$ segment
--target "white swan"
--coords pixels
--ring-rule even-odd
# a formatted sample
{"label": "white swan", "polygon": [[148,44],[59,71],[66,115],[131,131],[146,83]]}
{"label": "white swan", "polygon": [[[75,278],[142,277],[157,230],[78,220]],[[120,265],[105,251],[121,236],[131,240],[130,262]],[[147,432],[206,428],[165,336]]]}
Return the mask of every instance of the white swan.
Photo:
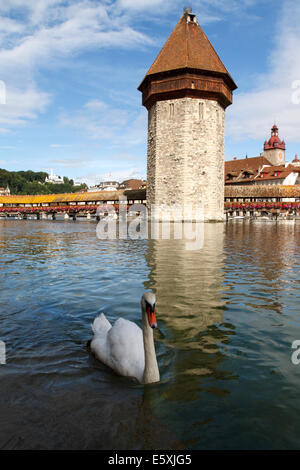
{"label": "white swan", "polygon": [[155,351],[153,335],[153,328],[157,328],[155,307],[156,301],[154,293],[145,292],[141,299],[142,321],[142,330],[133,322],[120,318],[112,326],[103,313],[95,319],[92,325],[94,336],[90,344],[91,350],[99,360],[121,375],[135,378],[141,383],[147,384],[160,381],[160,376]]}

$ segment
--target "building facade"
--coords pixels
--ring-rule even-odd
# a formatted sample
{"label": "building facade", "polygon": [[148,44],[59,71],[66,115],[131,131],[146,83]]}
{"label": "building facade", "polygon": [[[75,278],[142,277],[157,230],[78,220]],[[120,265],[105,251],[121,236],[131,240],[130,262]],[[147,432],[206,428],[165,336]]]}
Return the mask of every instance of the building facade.
{"label": "building facade", "polygon": [[10,194],[10,190],[8,184],[6,188],[2,187],[0,187],[0,196],[9,196]]}
{"label": "building facade", "polygon": [[53,170],[51,169],[49,176],[45,178],[45,183],[58,184],[63,184],[64,182],[63,178],[54,174]]}
{"label": "building facade", "polygon": [[285,156],[286,145],[284,141],[279,138],[279,129],[275,123],[271,130],[271,136],[269,140],[264,142],[264,153],[257,157],[239,159],[235,158],[233,160],[225,162],[225,186],[234,185],[286,185],[291,186],[300,184],[300,162],[297,155],[291,163],[287,162]]}
{"label": "building facade", "polygon": [[100,182],[98,185],[92,186],[88,188],[88,192],[110,191],[117,191],[119,188],[119,182],[115,181],[106,181],[104,182]]}

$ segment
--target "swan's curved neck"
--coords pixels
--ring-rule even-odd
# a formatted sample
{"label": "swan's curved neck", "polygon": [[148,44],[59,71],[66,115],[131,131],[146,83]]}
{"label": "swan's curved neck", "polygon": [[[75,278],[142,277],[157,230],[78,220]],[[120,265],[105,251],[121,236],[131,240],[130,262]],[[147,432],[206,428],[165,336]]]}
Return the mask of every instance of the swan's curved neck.
{"label": "swan's curved neck", "polygon": [[153,333],[153,329],[149,325],[147,318],[143,311],[142,322],[143,338],[144,342],[145,362],[145,366],[143,378],[143,383],[146,384],[160,381],[160,376],[157,361],[154,343]]}

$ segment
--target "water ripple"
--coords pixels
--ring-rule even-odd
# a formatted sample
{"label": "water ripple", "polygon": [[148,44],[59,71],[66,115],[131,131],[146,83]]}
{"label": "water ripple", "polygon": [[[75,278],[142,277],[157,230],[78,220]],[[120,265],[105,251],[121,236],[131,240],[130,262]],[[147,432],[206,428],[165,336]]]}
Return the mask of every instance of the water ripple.
{"label": "water ripple", "polygon": [[[291,341],[300,338],[299,305],[300,261],[299,238],[299,224],[259,224],[248,222],[237,224],[205,224],[204,248],[198,251],[186,251],[185,242],[180,240],[98,240],[95,235],[95,224],[52,221],[0,221],[0,339],[7,342],[7,364],[0,367],[0,412],[1,416],[0,449],[63,449],[139,449],[188,448],[205,449],[224,448],[229,449],[298,448],[299,404],[297,393],[300,377],[300,368],[291,363]],[[141,324],[139,301],[142,292],[149,289],[156,293],[159,328],[155,336],[161,383],[145,387],[118,376],[90,355],[85,343],[91,336],[90,325],[96,315],[103,311],[111,322],[121,316]]]}

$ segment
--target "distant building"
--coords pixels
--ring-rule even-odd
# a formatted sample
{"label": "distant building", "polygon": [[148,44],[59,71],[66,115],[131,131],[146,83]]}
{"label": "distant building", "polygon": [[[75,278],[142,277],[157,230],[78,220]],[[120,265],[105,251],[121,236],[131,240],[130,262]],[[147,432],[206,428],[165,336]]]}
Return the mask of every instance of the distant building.
{"label": "distant building", "polygon": [[297,154],[296,153],[294,160],[292,162],[293,166],[296,167],[300,167],[300,161]]}
{"label": "distant building", "polygon": [[101,182],[99,185],[100,190],[103,191],[114,191],[118,190],[119,186],[119,182],[115,181],[104,181],[106,182]]}
{"label": "distant building", "polygon": [[100,191],[98,187],[99,186],[90,186],[92,187],[88,187],[87,192],[98,192]]}
{"label": "distant building", "polygon": [[143,181],[139,179],[130,179],[124,181],[119,185],[119,189],[135,190],[142,189]]}
{"label": "distant building", "polygon": [[225,184],[239,184],[252,183],[259,174],[263,167],[271,164],[263,155],[258,157],[246,158],[240,159],[234,158],[233,160],[225,162]]}
{"label": "distant building", "polygon": [[293,185],[300,184],[300,161],[297,154],[291,164],[285,161],[285,152],[286,146],[284,140],[279,139],[278,128],[275,124],[271,130],[271,138],[264,143],[264,153],[257,157],[238,159],[234,158],[233,160],[225,162],[225,185],[245,185],[260,184]]}
{"label": "distant building", "polygon": [[10,190],[8,186],[8,184],[6,188],[2,187],[0,187],[0,196],[9,196],[10,194]]}
{"label": "distant building", "polygon": [[107,182],[102,182],[97,185],[90,187],[89,187],[87,191],[89,192],[108,191],[114,191],[118,190],[119,186],[119,182],[113,181],[105,181]]}
{"label": "distant building", "polygon": [[281,141],[278,134],[278,128],[275,123],[271,130],[271,137],[268,142],[267,139],[264,144],[264,155],[267,160],[273,165],[281,165],[285,163],[285,150],[286,148],[284,140]]}
{"label": "distant building", "polygon": [[50,175],[45,179],[45,183],[59,184],[63,184],[64,182],[63,178],[54,174],[53,171],[54,170],[51,170]]}

